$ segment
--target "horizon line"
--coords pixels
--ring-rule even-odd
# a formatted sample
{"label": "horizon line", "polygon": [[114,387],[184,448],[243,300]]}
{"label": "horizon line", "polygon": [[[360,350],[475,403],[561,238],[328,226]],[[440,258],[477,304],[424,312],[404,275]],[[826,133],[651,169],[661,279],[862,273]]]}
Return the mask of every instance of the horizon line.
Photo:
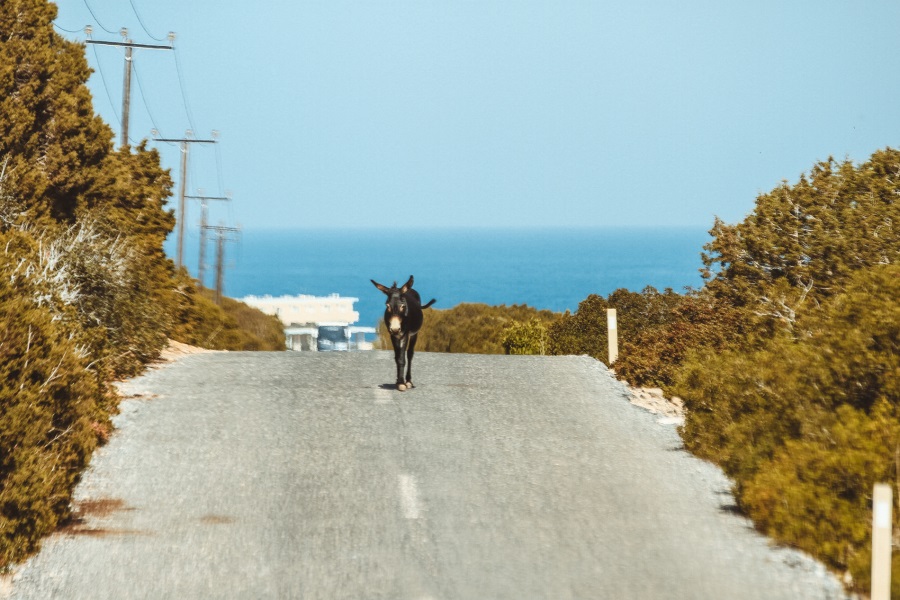
{"label": "horizon line", "polygon": [[[528,230],[537,231],[563,230],[570,231],[574,230],[585,231],[632,230],[703,230],[708,232],[713,226],[709,225],[422,225],[406,228],[407,231],[462,230],[474,230],[495,231],[499,230],[516,231]],[[243,231],[254,230],[283,230],[358,231],[378,231],[385,227],[378,225],[239,225]]]}

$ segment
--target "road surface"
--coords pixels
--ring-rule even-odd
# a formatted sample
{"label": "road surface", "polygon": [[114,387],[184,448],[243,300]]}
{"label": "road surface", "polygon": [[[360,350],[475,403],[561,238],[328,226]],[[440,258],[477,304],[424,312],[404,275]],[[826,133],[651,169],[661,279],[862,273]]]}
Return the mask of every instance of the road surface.
{"label": "road surface", "polygon": [[18,599],[77,598],[259,598],[447,600],[454,599],[788,599],[841,597],[839,584],[817,563],[791,550],[775,548],[734,511],[727,481],[715,467],[687,455],[674,428],[626,401],[625,388],[599,363],[586,357],[523,357],[417,354],[414,367],[415,390],[393,391],[393,353],[215,353],[190,356],[130,382],[112,441],[98,452],[76,493],[77,520],[45,542],[44,549],[7,579],[7,596]]}

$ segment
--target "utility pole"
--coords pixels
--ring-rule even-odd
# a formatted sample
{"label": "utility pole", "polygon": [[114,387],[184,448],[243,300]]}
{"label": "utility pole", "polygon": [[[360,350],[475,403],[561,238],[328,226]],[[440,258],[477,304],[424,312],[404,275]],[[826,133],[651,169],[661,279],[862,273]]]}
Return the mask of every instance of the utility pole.
{"label": "utility pole", "polygon": [[[127,39],[128,32],[126,28],[121,28],[120,33],[125,41],[121,42],[114,42],[95,40],[86,40],[87,44],[103,45],[125,47],[125,62],[123,92],[121,146],[125,147],[128,143],[131,86],[132,54],[134,48],[153,49],[160,49],[173,50],[174,48],[171,44],[175,38],[175,34],[171,32],[167,35],[171,45],[139,44],[133,43],[131,39]],[[92,29],[89,25],[85,30],[89,37],[91,33]]]}
{"label": "utility pole", "polygon": [[[125,52],[125,65],[123,89],[122,127],[121,136],[121,147],[128,145],[130,103],[131,89],[132,57],[133,46],[127,46]],[[128,43],[132,40],[126,40]]]}
{"label": "utility pole", "polygon": [[216,269],[215,300],[216,304],[220,306],[223,291],[224,267],[224,245],[227,240],[230,233],[240,232],[240,228],[220,226],[206,226],[206,229],[215,231],[216,241]]}
{"label": "utility pole", "polygon": [[[177,255],[176,265],[179,270],[183,265],[184,220],[185,208],[185,196],[187,181],[187,167],[189,144],[194,143],[217,143],[216,139],[196,139],[189,137],[183,138],[154,138],[155,141],[175,143],[180,143],[182,155],[181,166],[181,176],[179,188],[179,206],[177,220],[178,224]],[[189,136],[191,131],[187,131]]]}
{"label": "utility pole", "polygon": [[208,216],[208,201],[229,201],[230,197],[196,195],[197,196],[186,196],[187,199],[193,199],[200,200],[201,211],[200,234],[200,242],[198,268],[198,280],[200,288],[203,289],[205,284],[205,262],[206,236]]}

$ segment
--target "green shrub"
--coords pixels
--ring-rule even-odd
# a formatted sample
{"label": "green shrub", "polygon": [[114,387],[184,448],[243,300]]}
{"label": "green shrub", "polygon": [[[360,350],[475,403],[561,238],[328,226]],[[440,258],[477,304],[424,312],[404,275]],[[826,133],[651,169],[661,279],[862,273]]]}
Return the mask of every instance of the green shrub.
{"label": "green shrub", "polygon": [[[758,350],[697,354],[687,360],[675,388],[685,400],[686,422],[682,432],[687,449],[720,465],[734,481],[737,501],[762,530],[776,539],[804,549],[839,570],[848,570],[864,591],[868,581],[872,484],[877,481],[897,481],[900,446],[900,307],[900,265],[883,265],[857,271],[842,289],[817,310],[805,313],[794,325],[795,338],[782,332]],[[895,569],[895,579],[900,579],[900,570]]]}
{"label": "green shrub", "polygon": [[609,305],[603,297],[595,294],[591,294],[579,304],[578,308],[574,314],[567,313],[558,321],[549,326],[549,353],[553,355],[590,355],[607,364],[608,360],[607,311]]}
{"label": "green shrub", "polygon": [[549,338],[547,327],[539,318],[533,317],[528,322],[513,321],[507,325],[503,332],[502,343],[505,353],[509,355],[543,355],[547,353]]}
{"label": "green shrub", "polygon": [[40,537],[52,532],[68,511],[71,492],[101,435],[109,431],[108,407],[95,375],[86,369],[87,358],[48,308],[36,305],[25,281],[12,285],[15,267],[5,262],[0,267],[0,411],[0,566],[21,559],[37,548]]}
{"label": "green shrub", "polygon": [[[870,583],[872,505],[872,489],[876,482],[893,482],[897,480],[896,459],[900,443],[900,411],[886,402],[880,402],[871,412],[861,411],[846,405],[839,407],[833,416],[824,423],[821,434],[809,439],[790,439],[742,486],[741,505],[759,528],[783,543],[806,550],[836,569],[849,571],[858,590],[867,590]],[[900,563],[895,555],[892,575],[894,595],[900,592]]]}
{"label": "green shrub", "polygon": [[785,440],[801,435],[804,428],[814,428],[817,423],[810,399],[796,391],[809,388],[812,384],[809,368],[817,359],[812,349],[788,339],[780,339],[765,349],[753,352],[734,350],[718,353],[712,351],[691,355],[680,372],[674,387],[675,393],[684,399],[687,413],[686,422],[682,432],[687,448],[696,454],[720,464],[728,475],[740,482],[755,472]]}
{"label": "green shrub", "polygon": [[283,323],[275,316],[268,315],[253,307],[228,297],[222,297],[222,303],[221,307],[226,314],[233,318],[237,326],[244,334],[243,350],[266,351],[276,351],[285,350],[286,343]]}
{"label": "green shrub", "polygon": [[[661,292],[649,286],[640,292],[632,292],[623,288],[617,289],[606,298],[593,294],[582,301],[574,314],[566,314],[549,328],[549,353],[557,355],[589,355],[607,364],[608,356],[607,309],[614,308],[617,312],[617,325],[621,361],[630,347],[625,345],[626,340],[639,340],[645,331],[662,326],[673,319],[673,311],[682,304],[684,297],[668,289]],[[618,372],[619,361],[616,366]]]}
{"label": "green shrub", "polygon": [[165,331],[171,326],[174,302],[168,289],[167,270],[153,262],[152,256],[138,238],[113,233],[111,224],[94,221],[82,222],[42,236],[43,251],[57,253],[55,274],[65,276],[72,299],[65,303],[74,307],[78,327],[85,333],[82,337],[108,379],[134,375],[148,362],[157,356],[166,343]]}
{"label": "green shrub", "polygon": [[705,351],[719,353],[730,348],[741,347],[747,343],[747,324],[742,312],[705,292],[687,294],[672,308],[666,317],[632,335],[620,336],[620,353],[615,365],[616,375],[634,385],[661,388],[670,391],[689,354]]}
{"label": "green shrub", "polygon": [[[443,310],[431,308],[425,311],[425,322],[419,334],[416,348],[420,351],[489,354],[505,354],[504,337],[506,328],[516,322],[527,322],[534,318],[544,323],[549,323],[558,318],[556,314],[546,310],[538,310],[524,305],[502,306],[489,306],[484,304],[462,303],[452,308]],[[387,349],[391,348],[390,337],[381,323],[379,328],[379,342],[381,347]]]}
{"label": "green shrub", "polygon": [[[743,222],[730,226],[716,219],[704,257],[706,285],[699,295],[675,310],[673,321],[638,337],[634,348],[626,340],[617,372],[636,383],[654,382],[685,398],[686,423],[682,431],[688,449],[721,465],[734,480],[737,500],[760,528],[777,539],[809,551],[837,570],[848,570],[861,591],[868,589],[872,483],[878,480],[897,481],[900,465],[897,422],[900,417],[900,312],[897,301],[900,296],[900,213],[898,173],[900,152],[887,148],[860,165],[830,160],[818,164],[794,186],[787,183],[757,198],[755,209]],[[900,561],[894,561],[895,595],[900,595]]]}
{"label": "green shrub", "polygon": [[221,306],[215,304],[212,291],[206,290],[198,290],[194,283],[182,272],[178,282],[179,311],[176,325],[170,333],[171,338],[177,341],[204,348],[219,350],[248,351],[266,350],[275,351],[285,349],[285,338],[282,324],[277,317],[266,315],[260,311],[235,300],[223,297]]}

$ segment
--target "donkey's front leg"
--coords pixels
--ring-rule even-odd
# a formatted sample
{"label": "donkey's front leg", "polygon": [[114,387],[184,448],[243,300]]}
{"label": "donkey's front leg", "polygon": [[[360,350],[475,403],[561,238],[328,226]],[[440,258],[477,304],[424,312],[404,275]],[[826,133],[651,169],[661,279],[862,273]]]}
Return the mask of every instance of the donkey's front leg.
{"label": "donkey's front leg", "polygon": [[405,391],[407,386],[405,384],[404,374],[406,359],[405,353],[407,342],[407,336],[402,336],[399,338],[392,337],[391,339],[395,354],[395,360],[397,368],[397,379],[396,377],[397,389],[400,391]]}
{"label": "donkey's front leg", "polygon": [[406,377],[405,384],[407,389],[410,389],[414,387],[412,382],[411,367],[418,334],[414,333],[409,336],[408,347],[406,352],[407,358]]}

